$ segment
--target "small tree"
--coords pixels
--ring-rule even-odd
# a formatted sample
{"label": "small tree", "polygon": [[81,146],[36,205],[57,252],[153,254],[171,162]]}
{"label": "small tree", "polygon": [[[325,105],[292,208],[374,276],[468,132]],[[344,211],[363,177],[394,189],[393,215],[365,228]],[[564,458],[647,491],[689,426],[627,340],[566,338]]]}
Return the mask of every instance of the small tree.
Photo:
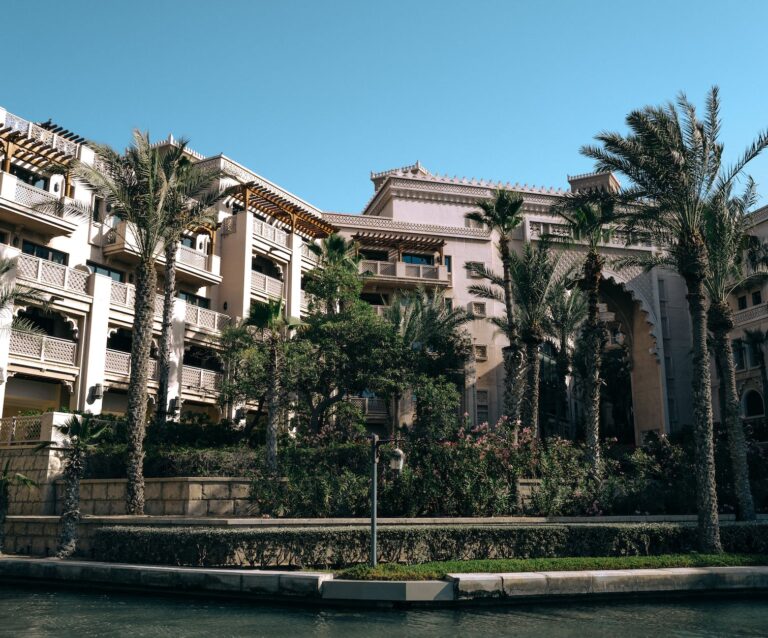
{"label": "small tree", "polygon": [[10,472],[10,460],[9,458],[0,474],[0,554],[2,554],[4,549],[5,535],[5,524],[10,504],[10,487],[37,487],[37,483],[23,474]]}
{"label": "small tree", "polygon": [[440,439],[454,436],[458,429],[461,397],[454,383],[441,376],[435,378],[423,375],[416,380],[414,391],[416,398],[416,405],[415,426],[418,431],[426,436]]}
{"label": "small tree", "polygon": [[[78,538],[77,527],[81,517],[80,508],[80,483],[84,475],[88,455],[93,452],[109,427],[107,423],[99,423],[90,415],[72,416],[67,423],[56,427],[66,438],[63,447],[63,472],[64,488],[63,511],[61,517],[61,526],[56,554],[58,558],[68,558],[75,553]],[[40,448],[50,447],[51,443],[46,441]]]}

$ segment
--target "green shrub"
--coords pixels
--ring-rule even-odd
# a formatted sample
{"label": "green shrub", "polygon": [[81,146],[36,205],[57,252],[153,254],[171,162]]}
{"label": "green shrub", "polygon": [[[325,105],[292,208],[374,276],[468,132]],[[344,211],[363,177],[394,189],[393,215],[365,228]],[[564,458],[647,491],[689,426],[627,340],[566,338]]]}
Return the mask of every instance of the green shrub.
{"label": "green shrub", "polygon": [[[697,542],[696,526],[681,524],[591,524],[585,525],[494,526],[419,526],[383,527],[378,532],[380,562],[413,564],[437,561],[495,559],[603,556],[640,556],[694,552]],[[136,527],[110,527],[97,529],[93,538],[93,558],[101,561],[194,566],[311,567],[334,568],[364,563],[368,560],[369,530],[363,527],[287,528]],[[724,524],[721,529],[724,550],[733,553],[768,554],[768,524]]]}

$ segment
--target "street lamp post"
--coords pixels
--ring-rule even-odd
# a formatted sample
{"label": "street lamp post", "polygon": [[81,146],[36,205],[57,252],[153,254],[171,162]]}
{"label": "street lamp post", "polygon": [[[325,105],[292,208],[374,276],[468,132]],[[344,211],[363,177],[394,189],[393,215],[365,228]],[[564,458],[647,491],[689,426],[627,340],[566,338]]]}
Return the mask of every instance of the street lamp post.
{"label": "street lamp post", "polygon": [[[395,441],[395,439],[381,439],[375,434],[370,435],[371,447],[371,530],[370,567],[376,567],[377,563],[377,494],[378,472],[378,446],[383,443],[387,443]],[[397,447],[393,452],[394,455],[390,462],[390,468],[398,473],[402,472],[404,465],[405,453]]]}

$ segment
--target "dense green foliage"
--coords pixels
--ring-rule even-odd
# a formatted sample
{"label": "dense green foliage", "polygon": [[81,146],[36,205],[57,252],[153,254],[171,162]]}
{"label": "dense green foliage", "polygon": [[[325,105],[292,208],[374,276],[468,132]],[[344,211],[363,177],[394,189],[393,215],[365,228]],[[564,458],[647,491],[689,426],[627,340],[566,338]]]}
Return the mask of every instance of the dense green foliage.
{"label": "dense green foliage", "polygon": [[430,562],[414,565],[405,565],[394,563],[384,563],[374,568],[361,564],[337,572],[337,577],[355,580],[443,580],[448,574],[469,573],[508,573],[558,571],[646,569],[705,567],[768,566],[768,554],[666,554],[657,556],[583,557],[508,559]]}
{"label": "dense green foliage", "polygon": [[[532,558],[620,556],[640,556],[691,553],[696,547],[696,527],[691,524],[653,524],[501,526],[413,526],[381,527],[378,538],[379,558],[381,562],[413,564],[437,561]],[[260,567],[284,566],[295,567],[339,567],[364,563],[368,559],[369,529],[364,527],[322,528],[251,528],[145,527],[100,527],[93,536],[93,558],[100,561],[199,566],[219,566],[230,565]],[[734,553],[768,554],[768,525],[752,524],[723,524],[722,535],[724,550]]]}

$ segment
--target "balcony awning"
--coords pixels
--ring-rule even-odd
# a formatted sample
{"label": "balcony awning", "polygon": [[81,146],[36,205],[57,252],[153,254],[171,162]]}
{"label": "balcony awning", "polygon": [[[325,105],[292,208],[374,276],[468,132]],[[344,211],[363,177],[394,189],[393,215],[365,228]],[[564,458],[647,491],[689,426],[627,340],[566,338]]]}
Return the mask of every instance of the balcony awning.
{"label": "balcony awning", "polygon": [[10,127],[1,127],[0,132],[0,143],[4,156],[3,166],[6,173],[10,168],[11,159],[42,169],[49,169],[53,166],[67,166],[75,157],[60,149],[54,148],[45,142],[28,136]]}
{"label": "balcony awning", "polygon": [[234,200],[241,205],[245,205],[268,214],[279,220],[299,233],[312,238],[320,238],[325,237],[337,231],[336,227],[320,218],[317,214],[284,197],[264,184],[257,182],[250,182],[239,188],[233,196]]}
{"label": "balcony awning", "polygon": [[352,236],[356,242],[365,247],[383,247],[394,248],[400,250],[410,250],[439,251],[445,246],[445,240],[438,237],[380,232],[359,232]]}

